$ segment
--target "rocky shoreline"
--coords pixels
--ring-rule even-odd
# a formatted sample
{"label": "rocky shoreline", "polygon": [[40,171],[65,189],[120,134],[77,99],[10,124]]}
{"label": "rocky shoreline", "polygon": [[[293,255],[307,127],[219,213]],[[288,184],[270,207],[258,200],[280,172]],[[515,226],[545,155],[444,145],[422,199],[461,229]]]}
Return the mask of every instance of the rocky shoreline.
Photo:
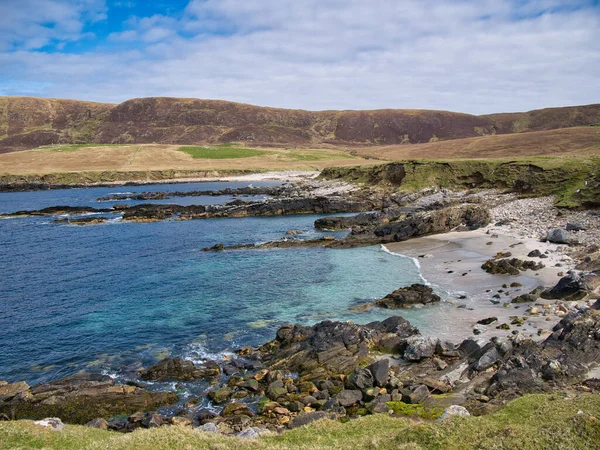
{"label": "rocky shoreline", "polygon": [[[2,216],[13,217],[66,214],[121,213],[124,221],[144,222],[148,221],[311,213],[362,212],[353,217],[326,217],[314,223],[317,229],[350,229],[346,237],[305,241],[291,233],[282,240],[259,245],[243,244],[228,248],[218,243],[204,250],[218,251],[234,249],[322,246],[338,248],[391,243],[452,231],[485,229],[490,243],[498,238],[497,229],[520,238],[553,240],[559,247],[555,251],[572,259],[561,279],[545,288],[519,293],[517,284],[504,287],[503,294],[511,293],[507,308],[526,304],[508,325],[491,316],[478,321],[472,336],[457,343],[423,334],[399,315],[364,325],[345,322],[323,321],[312,326],[286,325],[279,328],[274,339],[259,347],[238,349],[236,356],[223,362],[205,361],[201,366],[179,358],[167,358],[139,372],[140,382],[132,379],[129,384],[116,384],[111,378],[85,374],[33,387],[23,383],[0,382],[0,417],[5,420],[59,418],[67,422],[123,432],[166,425],[200,426],[205,431],[253,438],[270,431],[280,431],[324,419],[347,420],[369,414],[408,415],[428,419],[453,414],[484,414],[500,408],[506,401],[526,393],[551,392],[555,389],[598,392],[600,384],[594,371],[600,356],[600,304],[597,300],[600,272],[598,213],[594,210],[574,211],[554,209],[547,199],[519,199],[499,191],[467,192],[428,190],[414,194],[366,188],[354,189],[342,184],[312,182],[303,185],[269,190],[270,199],[247,202],[239,199],[227,205],[189,206],[152,204],[106,208],[76,207],[55,207],[37,211],[22,211]],[[515,276],[524,270],[541,271],[552,259],[540,250],[527,258],[510,255],[503,248],[478,270]],[[167,413],[160,408],[177,403],[177,393],[149,391],[142,382],[208,382],[212,386],[203,394],[213,408],[197,408],[200,399],[190,399],[178,409]],[[375,303],[374,307],[401,308],[440,303],[427,286],[415,285],[395,291]],[[551,331],[534,339],[520,332],[528,317],[545,317]],[[487,327],[506,331],[506,337],[485,338]],[[74,218],[67,223],[99,223],[101,218]],[[533,219],[522,219],[525,211],[533,212]],[[235,195],[249,195],[249,188]]]}

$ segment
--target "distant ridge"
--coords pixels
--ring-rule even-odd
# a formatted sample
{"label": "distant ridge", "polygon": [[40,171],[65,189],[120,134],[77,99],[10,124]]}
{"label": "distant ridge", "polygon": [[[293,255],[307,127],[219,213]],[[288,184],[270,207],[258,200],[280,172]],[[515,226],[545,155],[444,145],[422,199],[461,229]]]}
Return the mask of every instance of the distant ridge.
{"label": "distant ridge", "polygon": [[113,144],[128,143],[203,144],[226,142],[244,142],[259,146],[349,146],[356,147],[424,143],[489,135],[550,130],[596,124],[600,123],[600,104],[544,109],[520,113],[504,113],[478,116],[446,111],[390,109],[366,111],[326,111],[316,112],[262,107],[225,101],[155,97],[129,100],[117,105],[82,101],[25,97],[0,97],[0,152],[9,152],[53,144],[84,143]]}

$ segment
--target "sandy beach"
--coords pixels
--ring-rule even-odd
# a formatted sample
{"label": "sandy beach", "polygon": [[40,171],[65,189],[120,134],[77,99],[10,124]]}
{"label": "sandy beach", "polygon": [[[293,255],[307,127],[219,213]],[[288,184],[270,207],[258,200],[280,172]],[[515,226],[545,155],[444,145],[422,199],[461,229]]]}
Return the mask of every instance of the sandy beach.
{"label": "sandy beach", "polygon": [[[420,266],[422,275],[442,296],[453,307],[448,307],[447,313],[450,317],[442,320],[452,322],[454,339],[473,335],[474,327],[481,331],[481,336],[488,339],[494,336],[508,336],[518,331],[526,337],[542,339],[565,312],[558,310],[560,302],[542,299],[534,304],[511,304],[512,299],[539,286],[552,287],[558,282],[561,273],[566,273],[573,265],[571,258],[561,252],[560,246],[530,238],[523,239],[495,233],[488,227],[480,230],[448,233],[419,238],[403,242],[387,244],[386,248],[391,252],[413,257]],[[517,276],[488,274],[480,267],[485,261],[495,256],[499,252],[510,252],[515,258],[542,261],[546,267],[538,271],[526,271]],[[544,259],[527,257],[528,252],[537,249],[548,256]],[[487,326],[477,325],[478,321],[489,317],[498,317],[497,321]],[[512,324],[516,316],[526,319],[521,326]],[[508,324],[511,329],[505,330],[496,328],[502,324]],[[510,287],[511,283],[518,283],[523,286]],[[570,302],[568,307],[575,307],[577,302]],[[530,313],[532,306],[540,313]]]}

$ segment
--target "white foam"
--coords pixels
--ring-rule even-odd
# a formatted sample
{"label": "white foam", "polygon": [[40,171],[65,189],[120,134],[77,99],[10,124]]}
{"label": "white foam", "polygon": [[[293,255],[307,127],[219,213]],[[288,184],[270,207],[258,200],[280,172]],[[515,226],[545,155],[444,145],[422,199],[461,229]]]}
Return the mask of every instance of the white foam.
{"label": "white foam", "polygon": [[225,351],[224,352],[212,353],[206,350],[206,349],[202,344],[196,343],[192,343],[187,346],[188,347],[182,356],[184,360],[191,361],[196,364],[202,364],[202,363],[210,360],[213,361],[224,361],[229,359],[234,356],[234,353]]}
{"label": "white foam", "polygon": [[425,285],[431,286],[430,285],[432,284],[422,275],[421,270],[421,265],[417,258],[412,257],[402,254],[390,251],[386,246],[382,244],[381,246],[381,250],[391,255],[397,256],[411,260],[412,260],[416,267],[418,271],[419,276]]}

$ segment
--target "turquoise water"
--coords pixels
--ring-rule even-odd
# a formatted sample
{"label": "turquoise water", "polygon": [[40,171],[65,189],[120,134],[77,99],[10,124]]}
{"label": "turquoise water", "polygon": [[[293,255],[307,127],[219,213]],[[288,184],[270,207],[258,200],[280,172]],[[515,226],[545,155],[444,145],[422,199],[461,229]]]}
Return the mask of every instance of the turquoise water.
{"label": "turquoise water", "polygon": [[[198,360],[208,357],[219,357],[239,347],[258,344],[273,338],[278,327],[285,322],[312,324],[325,319],[350,320],[363,323],[388,317],[390,312],[377,310],[361,314],[350,311],[353,306],[381,297],[395,289],[422,280],[413,260],[389,254],[376,247],[341,250],[315,248],[229,251],[216,253],[202,252],[202,248],[220,242],[228,245],[280,239],[290,229],[302,230],[301,238],[313,238],[326,234],[340,235],[344,233],[321,233],[312,228],[318,214],[264,218],[220,219],[150,223],[112,223],[82,227],[51,223],[53,218],[44,217],[0,220],[0,293],[0,379],[36,383],[62,378],[83,369],[124,376],[131,375],[140,364],[147,365],[166,355],[180,355]],[[215,189],[233,185],[222,183],[187,185],[84,189],[0,194],[0,211],[4,212],[58,205],[92,205],[105,208],[107,203],[96,203],[96,198],[115,192],[156,190]],[[418,326],[426,324],[427,313],[411,312],[411,321]],[[193,198],[195,203],[225,202],[231,198]]]}

